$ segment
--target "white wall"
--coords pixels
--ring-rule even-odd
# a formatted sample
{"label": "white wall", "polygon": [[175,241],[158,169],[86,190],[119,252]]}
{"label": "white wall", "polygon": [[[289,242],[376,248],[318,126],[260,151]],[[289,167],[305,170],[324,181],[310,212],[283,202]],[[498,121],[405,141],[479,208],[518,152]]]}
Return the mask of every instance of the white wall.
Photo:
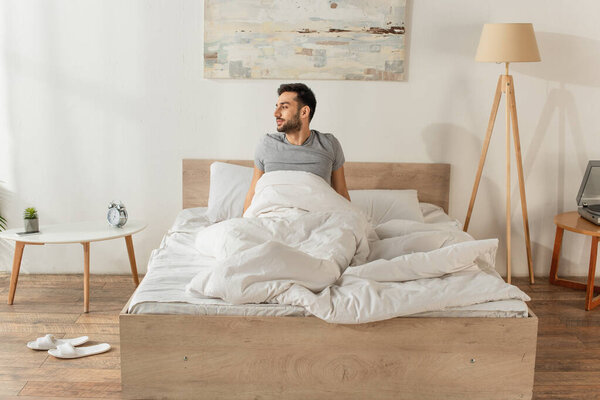
{"label": "white wall", "polygon": [[[38,207],[42,224],[103,219],[108,201],[121,198],[129,209],[130,217],[148,220],[150,227],[134,237],[140,272],[144,272],[149,257],[181,207],[181,158],[251,158],[259,136],[274,129],[272,112],[279,80],[203,80],[203,5],[201,1],[16,0],[0,2],[0,181],[0,210],[13,228],[22,225],[21,212],[27,206]],[[450,215],[464,220],[498,75],[504,71],[501,65],[476,63],[473,58],[483,22],[533,22],[536,31],[543,62],[510,66],[515,81],[535,269],[536,274],[548,275],[554,235],[553,215],[576,208],[575,196],[588,159],[599,159],[600,49],[600,3],[592,0],[573,2],[557,0],[457,1],[411,0],[408,11],[408,78],[406,82],[308,81],[319,101],[312,127],[335,134],[341,140],[348,161],[441,162],[452,163]],[[505,273],[504,178],[504,108],[502,104],[469,232],[478,238],[500,237],[497,271]],[[82,250],[80,245],[26,247],[21,272],[82,272]],[[129,273],[125,244],[119,240],[92,244],[92,273]],[[566,233],[561,266],[567,274],[586,275],[590,239]],[[513,275],[527,275],[517,176],[512,174]],[[0,246],[0,270],[10,271],[13,243],[2,242]]]}

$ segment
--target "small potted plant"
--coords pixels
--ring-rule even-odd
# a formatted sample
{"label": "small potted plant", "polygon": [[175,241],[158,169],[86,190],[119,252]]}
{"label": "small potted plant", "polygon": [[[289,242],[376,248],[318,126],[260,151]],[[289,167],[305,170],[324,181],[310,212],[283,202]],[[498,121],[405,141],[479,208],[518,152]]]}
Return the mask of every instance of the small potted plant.
{"label": "small potted plant", "polygon": [[39,226],[37,210],[33,207],[29,207],[24,210],[24,221],[25,233],[33,233],[39,231]]}

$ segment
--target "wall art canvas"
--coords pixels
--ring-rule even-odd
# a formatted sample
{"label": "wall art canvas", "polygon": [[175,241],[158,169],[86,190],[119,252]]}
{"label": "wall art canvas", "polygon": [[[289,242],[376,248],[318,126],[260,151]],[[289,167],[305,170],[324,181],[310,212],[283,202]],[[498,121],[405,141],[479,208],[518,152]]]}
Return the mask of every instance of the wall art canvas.
{"label": "wall art canvas", "polygon": [[205,0],[204,78],[271,79],[327,79],[403,81],[405,72],[405,16],[406,0]]}

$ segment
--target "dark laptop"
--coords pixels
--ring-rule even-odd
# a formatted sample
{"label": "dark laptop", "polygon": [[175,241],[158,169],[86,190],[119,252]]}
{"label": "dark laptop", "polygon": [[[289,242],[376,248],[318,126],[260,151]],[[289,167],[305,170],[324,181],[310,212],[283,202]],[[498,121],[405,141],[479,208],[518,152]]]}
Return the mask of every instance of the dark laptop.
{"label": "dark laptop", "polygon": [[577,197],[578,211],[581,216],[587,220],[597,225],[600,225],[600,160],[591,160],[588,163],[579,191]]}

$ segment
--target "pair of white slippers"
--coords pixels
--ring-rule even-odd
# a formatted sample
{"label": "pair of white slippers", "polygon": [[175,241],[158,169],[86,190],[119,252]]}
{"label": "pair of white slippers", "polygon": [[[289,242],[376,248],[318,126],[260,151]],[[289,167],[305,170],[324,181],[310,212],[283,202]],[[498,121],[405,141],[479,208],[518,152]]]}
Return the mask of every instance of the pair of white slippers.
{"label": "pair of white slippers", "polygon": [[52,334],[48,334],[43,337],[39,337],[34,341],[27,343],[27,347],[34,350],[47,350],[50,355],[59,358],[78,358],[103,353],[110,350],[111,346],[107,343],[83,347],[74,347],[85,343],[89,340],[88,336],[84,336],[76,338],[66,339],[56,339]]}

